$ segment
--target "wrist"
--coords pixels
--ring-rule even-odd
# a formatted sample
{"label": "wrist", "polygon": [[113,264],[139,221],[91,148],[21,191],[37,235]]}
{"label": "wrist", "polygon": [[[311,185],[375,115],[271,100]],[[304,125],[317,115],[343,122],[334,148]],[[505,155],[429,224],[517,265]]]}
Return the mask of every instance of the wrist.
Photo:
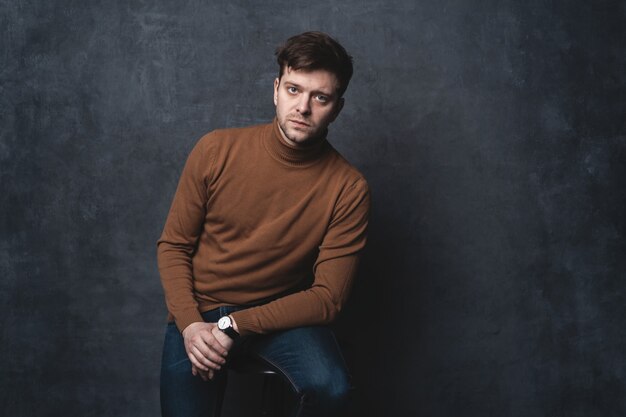
{"label": "wrist", "polygon": [[220,318],[217,324],[218,329],[224,333],[232,339],[236,339],[240,336],[236,328],[236,324],[231,316],[227,315]]}
{"label": "wrist", "polygon": [[230,317],[233,329],[238,333],[240,333],[236,322],[233,316],[231,315],[228,316]]}

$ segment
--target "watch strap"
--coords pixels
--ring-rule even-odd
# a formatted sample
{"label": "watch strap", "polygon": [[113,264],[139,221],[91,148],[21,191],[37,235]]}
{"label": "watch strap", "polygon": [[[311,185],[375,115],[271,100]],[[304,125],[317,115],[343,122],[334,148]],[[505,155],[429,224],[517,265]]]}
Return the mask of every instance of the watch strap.
{"label": "watch strap", "polygon": [[234,330],[235,329],[231,326],[228,327],[224,329],[219,329],[227,335],[232,339],[235,339],[239,337],[240,336],[238,332]]}

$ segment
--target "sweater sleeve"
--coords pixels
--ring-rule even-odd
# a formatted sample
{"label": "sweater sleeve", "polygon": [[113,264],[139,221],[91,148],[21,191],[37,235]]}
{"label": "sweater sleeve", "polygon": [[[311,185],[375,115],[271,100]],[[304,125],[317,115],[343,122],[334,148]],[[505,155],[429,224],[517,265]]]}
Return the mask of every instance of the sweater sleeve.
{"label": "sweater sleeve", "polygon": [[161,236],[157,243],[157,254],[158,266],[168,310],[173,317],[180,332],[191,323],[203,320],[198,309],[198,304],[194,297],[194,292],[192,268],[192,257],[195,251],[205,217],[208,185],[208,174],[211,162],[207,157],[206,150],[209,134],[201,139],[190,153],[185,165]]}
{"label": "sweater sleeve", "polygon": [[302,326],[332,323],[346,301],[356,273],[359,260],[359,254],[366,242],[370,202],[367,183],[361,178],[347,190],[337,203],[333,216],[319,249],[319,253],[314,266],[314,281],[310,288],[283,297],[264,305],[236,312],[232,314],[242,335],[253,333],[265,333]]}

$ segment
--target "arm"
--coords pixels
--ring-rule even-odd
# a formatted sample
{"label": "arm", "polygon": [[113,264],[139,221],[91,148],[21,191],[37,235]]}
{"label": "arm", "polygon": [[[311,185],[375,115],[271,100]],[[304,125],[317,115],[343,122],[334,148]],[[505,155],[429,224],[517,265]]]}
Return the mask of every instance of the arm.
{"label": "arm", "polygon": [[210,161],[207,156],[206,147],[206,141],[203,137],[196,145],[189,155],[180,178],[176,192],[161,236],[157,244],[157,257],[159,270],[168,310],[173,316],[180,331],[184,330],[190,323],[203,321],[198,308],[198,304],[194,297],[193,273],[192,268],[192,257],[195,252],[206,214],[205,210],[207,198],[207,174]]}
{"label": "arm", "polygon": [[242,335],[253,333],[266,333],[279,330],[309,325],[326,324],[333,321],[347,299],[354,278],[356,274],[361,249],[365,246],[370,203],[368,186],[364,180],[359,180],[345,191],[339,200],[319,249],[319,254],[314,266],[314,281],[310,288],[278,299],[264,305],[236,312],[232,315]]}
{"label": "arm", "polygon": [[206,150],[207,141],[203,138],[193,149],[184,167],[162,235],[158,242],[158,251],[157,256],[159,269],[167,306],[184,338],[185,348],[191,362],[194,375],[200,374],[204,379],[211,378],[214,371],[219,369],[232,343],[223,333],[215,329],[215,323],[205,323],[198,309],[198,304],[194,297],[192,259],[203,225],[206,213],[208,175],[210,164]]}

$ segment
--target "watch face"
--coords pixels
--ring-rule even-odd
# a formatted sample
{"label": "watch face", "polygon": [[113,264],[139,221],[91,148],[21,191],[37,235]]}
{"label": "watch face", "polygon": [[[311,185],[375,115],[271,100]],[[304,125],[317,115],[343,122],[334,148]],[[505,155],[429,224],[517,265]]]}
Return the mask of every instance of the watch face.
{"label": "watch face", "polygon": [[227,328],[231,326],[230,319],[228,316],[223,316],[225,317],[220,318],[218,322],[218,328],[222,330]]}

